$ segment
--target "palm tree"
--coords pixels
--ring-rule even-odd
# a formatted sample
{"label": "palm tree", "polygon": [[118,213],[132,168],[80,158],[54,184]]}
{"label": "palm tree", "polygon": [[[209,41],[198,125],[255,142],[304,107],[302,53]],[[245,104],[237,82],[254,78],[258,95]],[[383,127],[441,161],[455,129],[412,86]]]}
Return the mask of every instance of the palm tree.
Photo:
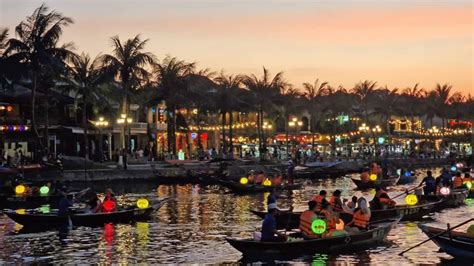
{"label": "palm tree", "polygon": [[448,113],[449,106],[451,98],[451,94],[452,86],[448,84],[447,83],[442,85],[438,83],[435,89],[436,97],[435,101],[437,105],[438,109],[437,110],[437,115],[441,117],[442,121],[442,131],[444,134],[445,121],[447,117]]}
{"label": "palm tree", "polygon": [[0,31],[0,84],[5,84],[6,80],[6,73],[7,69],[6,64],[6,57],[5,50],[7,46],[8,30],[6,28]]}
{"label": "palm tree", "polygon": [[[289,86],[285,86],[281,88],[280,92],[274,99],[275,106],[274,110],[274,114],[276,114],[276,117],[283,117],[285,124],[285,139],[288,140],[289,138],[289,127],[290,115],[295,114],[305,105],[302,102],[300,96],[302,96],[300,92],[296,89]],[[286,148],[287,156],[289,153],[289,143],[290,142],[286,141]]]}
{"label": "palm tree", "polygon": [[319,79],[316,79],[313,84],[307,83],[303,83],[304,92],[303,94],[306,100],[306,105],[311,117],[310,124],[310,128],[312,135],[312,147],[314,147],[314,134],[316,131],[317,124],[319,123],[322,109],[321,102],[321,98],[329,93],[327,88],[328,82],[319,83]]}
{"label": "palm tree", "polygon": [[263,66],[263,76],[259,78],[253,74],[245,77],[243,83],[253,96],[254,100],[255,108],[257,112],[257,131],[259,138],[260,154],[266,153],[266,145],[263,134],[263,121],[264,113],[270,111],[274,108],[273,99],[275,99],[281,90],[284,89],[287,84],[283,78],[283,72],[279,72],[272,78],[270,78],[270,74],[268,70]]}
{"label": "palm tree", "polygon": [[400,99],[397,88],[390,90],[387,87],[383,90],[381,90],[378,96],[378,100],[375,109],[380,115],[380,122],[383,123],[385,122],[386,130],[388,137],[389,144],[391,139],[390,124],[390,117],[397,114],[401,112],[400,105]]}
{"label": "palm tree", "polygon": [[104,106],[107,102],[106,88],[103,84],[114,76],[110,74],[108,76],[103,70],[100,57],[97,57],[92,60],[88,54],[81,53],[83,54],[71,57],[69,61],[68,75],[65,78],[66,85],[63,87],[70,91],[75,91],[76,97],[82,99],[82,123],[84,131],[84,142],[85,160],[89,159],[88,135],[87,131],[88,123],[87,111],[90,104],[94,104],[96,106]]}
{"label": "palm tree", "polygon": [[[123,42],[122,42],[118,36],[112,37],[113,49],[112,54],[101,55],[100,60],[104,65],[107,70],[107,72],[114,73],[119,83],[124,96],[122,100],[122,113],[128,117],[129,115],[131,101],[131,97],[140,89],[149,82],[151,75],[147,68],[154,65],[156,61],[155,56],[151,53],[145,51],[145,47],[149,39],[142,40],[139,34],[136,36]],[[129,149],[129,142],[127,139],[125,147],[127,152]]]}
{"label": "palm tree", "polygon": [[419,84],[417,82],[413,87],[409,87],[405,88],[402,92],[402,96],[406,97],[406,102],[405,109],[410,116],[411,125],[413,126],[415,122],[415,116],[420,115],[421,115],[422,111],[421,107],[420,109],[420,104],[423,98],[424,93],[425,95],[425,91],[423,88],[419,88]]}
{"label": "palm tree", "polygon": [[373,106],[372,101],[377,84],[377,82],[376,82],[365,80],[364,82],[360,82],[352,89],[352,93],[356,96],[358,102],[359,108],[362,108],[361,112],[363,113],[365,121],[369,124],[369,112],[372,108]]}
{"label": "palm tree", "polygon": [[168,151],[171,151],[173,155],[176,155],[176,138],[175,134],[176,130],[176,110],[187,105],[190,96],[188,93],[188,85],[186,81],[186,77],[194,72],[195,68],[195,63],[188,63],[173,57],[166,57],[163,61],[155,66],[154,75],[156,76],[158,93],[159,97],[166,101],[166,111],[167,115],[168,135],[167,139],[168,145]]}
{"label": "palm tree", "polygon": [[237,110],[244,102],[240,100],[242,92],[241,85],[244,77],[239,75],[235,76],[231,75],[226,75],[223,71],[219,76],[214,79],[217,83],[219,88],[217,96],[215,99],[217,108],[221,110],[222,120],[222,130],[223,148],[226,152],[226,136],[225,132],[226,118],[226,113],[229,114],[229,152],[232,159],[233,157],[233,128],[232,130],[233,122],[233,111]]}
{"label": "palm tree", "polygon": [[[54,11],[49,11],[49,8],[43,4],[33,12],[31,16],[27,17],[26,21],[22,21],[15,29],[17,37],[9,39],[6,53],[12,61],[21,64],[25,74],[31,81],[31,107],[32,129],[40,146],[44,147],[38,133],[36,119],[36,106],[37,90],[41,80],[49,80],[64,67],[64,60],[70,55],[70,51],[72,44],[68,43],[58,47],[58,43],[63,31],[63,28],[73,23],[72,19],[64,16]],[[45,133],[46,147],[49,148],[48,133],[48,99],[46,99],[45,118]],[[48,88],[43,88],[47,92]]]}

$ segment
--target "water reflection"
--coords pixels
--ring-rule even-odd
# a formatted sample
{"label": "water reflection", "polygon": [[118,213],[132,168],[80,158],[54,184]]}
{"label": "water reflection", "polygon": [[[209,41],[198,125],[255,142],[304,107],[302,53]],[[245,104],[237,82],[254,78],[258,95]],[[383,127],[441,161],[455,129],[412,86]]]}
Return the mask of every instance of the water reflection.
{"label": "water reflection", "polygon": [[[139,198],[145,197],[151,200],[163,197],[173,198],[152,216],[151,221],[132,224],[116,225],[109,224],[98,228],[79,227],[65,232],[54,231],[20,234],[16,224],[4,216],[0,216],[0,264],[27,263],[38,262],[60,264],[72,264],[97,263],[102,264],[135,263],[220,263],[241,261],[241,254],[226,243],[225,238],[229,236],[248,236],[261,225],[261,220],[249,213],[248,209],[264,209],[265,194],[237,196],[217,186],[182,185],[168,186],[147,183],[135,184],[107,184],[102,187],[112,187],[117,194],[127,192],[119,198],[121,204],[133,204]],[[417,229],[418,222],[404,222],[397,226],[388,236],[388,243],[364,252],[338,255],[316,254],[287,261],[276,261],[286,263],[322,265],[329,264],[400,264],[441,263],[442,259],[451,260],[450,256],[439,252],[437,247],[430,242],[408,253],[403,257],[396,255],[401,251],[427,238]],[[288,208],[292,206],[297,210],[305,210],[307,200],[324,188],[331,192],[335,189],[341,189],[344,198],[351,198],[355,187],[349,178],[339,178],[326,180],[310,180],[304,189],[280,194],[278,201],[281,208]],[[453,224],[468,219],[467,215],[474,215],[474,203],[470,199],[466,207],[448,210],[435,215],[436,220],[435,225],[445,228],[448,221]],[[389,190],[392,195],[400,193],[406,185]],[[372,191],[359,192],[355,195],[371,198]],[[423,173],[418,171],[416,183],[420,181]]]}

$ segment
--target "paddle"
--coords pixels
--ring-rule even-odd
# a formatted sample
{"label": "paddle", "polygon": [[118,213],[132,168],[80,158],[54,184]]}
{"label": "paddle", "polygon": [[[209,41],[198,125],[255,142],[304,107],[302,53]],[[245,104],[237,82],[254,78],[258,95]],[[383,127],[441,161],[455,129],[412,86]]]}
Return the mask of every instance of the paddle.
{"label": "paddle", "polygon": [[408,190],[406,190],[402,193],[396,196],[392,197],[392,199],[394,199],[404,195],[407,195],[408,193],[409,192],[419,188],[422,188],[426,185],[421,185],[423,186],[417,186],[412,188]]}
{"label": "paddle", "polygon": [[428,238],[427,240],[423,241],[416,245],[405,250],[398,254],[400,256],[409,251],[417,247],[418,247],[427,242],[448,232],[452,231],[452,230],[468,223],[472,221],[474,221],[474,218],[472,218],[459,224],[453,227],[450,227],[446,230],[433,236]]}

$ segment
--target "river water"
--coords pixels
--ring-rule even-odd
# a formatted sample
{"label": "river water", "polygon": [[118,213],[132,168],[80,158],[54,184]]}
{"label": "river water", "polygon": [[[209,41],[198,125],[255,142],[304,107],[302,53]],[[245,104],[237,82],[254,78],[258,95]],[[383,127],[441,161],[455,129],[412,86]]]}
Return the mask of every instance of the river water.
{"label": "river water", "polygon": [[[172,200],[155,213],[150,221],[123,225],[108,225],[97,228],[78,227],[66,232],[50,231],[35,233],[23,233],[20,225],[16,224],[4,215],[0,215],[0,264],[35,263],[33,262],[61,264],[99,263],[104,264],[128,263],[132,264],[141,263],[155,264],[162,263],[195,263],[210,264],[242,262],[240,253],[224,241],[227,236],[246,237],[259,228],[262,221],[250,213],[249,209],[263,209],[264,194],[246,195],[242,196],[236,195],[218,186],[181,185],[165,186],[155,186],[149,183],[135,183],[133,184],[108,184],[117,194],[121,194],[119,201],[126,204],[144,196],[150,199],[161,197],[172,197]],[[427,238],[417,227],[417,223],[430,223],[446,228],[446,222],[454,225],[474,216],[474,202],[468,199],[466,206],[437,213],[422,222],[402,222],[391,231],[386,243],[366,251],[337,255],[317,254],[288,261],[275,261],[279,263],[324,265],[328,264],[351,264],[356,263],[390,265],[456,263],[449,255],[442,252],[430,241],[402,257],[397,255],[401,251]],[[291,205],[297,210],[305,210],[307,200],[321,189],[330,190],[341,189],[344,197],[349,198],[353,194],[372,198],[373,191],[363,192],[354,192],[355,187],[348,177],[334,179],[305,181],[304,189],[281,194],[278,203],[280,208],[286,208]],[[392,196],[413,185],[393,187],[389,192]],[[425,170],[418,170],[416,184],[420,181]]]}

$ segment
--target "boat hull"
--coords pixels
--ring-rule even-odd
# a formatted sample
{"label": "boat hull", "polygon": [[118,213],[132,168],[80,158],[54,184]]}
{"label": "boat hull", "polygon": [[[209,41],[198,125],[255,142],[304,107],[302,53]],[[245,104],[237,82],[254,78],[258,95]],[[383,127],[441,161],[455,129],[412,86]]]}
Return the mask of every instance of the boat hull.
{"label": "boat hull", "polygon": [[395,186],[397,183],[399,179],[399,177],[395,177],[393,178],[385,179],[381,179],[376,181],[372,181],[364,182],[362,180],[358,179],[351,178],[351,179],[358,189],[369,189],[373,188],[382,187]]}
{"label": "boat hull", "polygon": [[[445,252],[456,258],[467,259],[474,259],[474,238],[470,237],[465,234],[460,234],[452,231],[450,238],[449,233],[436,237],[431,240]],[[419,227],[428,237],[432,237],[444,231],[443,229],[436,228],[424,225],[419,225]]]}
{"label": "boat hull", "polygon": [[287,257],[291,257],[303,255],[311,255],[318,253],[334,254],[359,250],[378,244],[383,242],[391,229],[399,220],[393,220],[393,221],[382,223],[367,231],[361,232],[357,234],[311,240],[297,240],[289,242],[268,242],[256,241],[252,239],[243,239],[227,238],[228,243],[243,254],[244,257],[259,257],[264,256]]}
{"label": "boat hull", "polygon": [[274,186],[252,185],[243,185],[237,182],[231,181],[221,181],[221,184],[227,187],[236,193],[252,193],[269,192],[275,189],[280,191],[285,190],[296,190],[301,188],[303,184],[286,184],[279,186]]}

